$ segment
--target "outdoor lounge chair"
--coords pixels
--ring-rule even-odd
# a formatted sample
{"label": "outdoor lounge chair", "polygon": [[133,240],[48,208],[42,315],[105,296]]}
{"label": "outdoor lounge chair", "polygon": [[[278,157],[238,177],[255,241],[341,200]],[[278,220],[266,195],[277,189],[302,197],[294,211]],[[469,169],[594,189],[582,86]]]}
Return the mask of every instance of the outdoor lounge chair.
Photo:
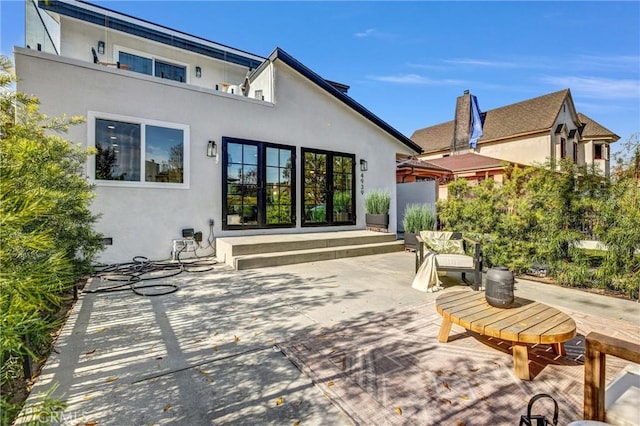
{"label": "outdoor lounge chair", "polygon": [[[478,290],[481,285],[482,275],[482,259],[481,244],[464,236],[460,232],[446,233],[435,231],[422,231],[417,238],[416,262],[415,267],[417,272],[424,261],[428,253],[435,253],[437,271],[460,272],[462,277],[463,282],[473,285],[474,290]],[[473,273],[473,283],[470,283],[466,278],[466,273]]]}

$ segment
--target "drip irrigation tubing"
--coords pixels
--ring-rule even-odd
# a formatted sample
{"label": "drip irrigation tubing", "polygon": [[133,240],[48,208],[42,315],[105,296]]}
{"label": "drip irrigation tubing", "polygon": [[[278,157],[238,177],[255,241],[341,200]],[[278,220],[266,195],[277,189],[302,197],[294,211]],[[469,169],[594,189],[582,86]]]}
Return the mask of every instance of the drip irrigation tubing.
{"label": "drip irrigation tubing", "polygon": [[104,293],[124,291],[130,291],[141,296],[158,296],[170,294],[176,292],[180,287],[175,283],[157,282],[184,273],[198,273],[211,271],[218,262],[212,257],[198,257],[196,253],[196,259],[181,260],[180,255],[184,248],[176,255],[177,261],[153,261],[143,256],[135,256],[131,262],[120,263],[103,266],[95,266],[96,272],[91,275],[105,281],[116,283],[112,285],[95,289],[84,290],[84,293]]}

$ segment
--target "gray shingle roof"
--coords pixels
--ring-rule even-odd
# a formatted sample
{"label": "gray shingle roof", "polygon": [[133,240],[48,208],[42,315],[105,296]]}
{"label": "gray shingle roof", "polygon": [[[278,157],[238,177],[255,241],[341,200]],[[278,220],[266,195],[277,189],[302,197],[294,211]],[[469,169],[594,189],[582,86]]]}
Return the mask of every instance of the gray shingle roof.
{"label": "gray shingle roof", "polygon": [[607,138],[614,139],[614,142],[621,138],[619,136],[582,113],[578,113],[578,118],[585,126],[582,132],[582,137],[587,139],[598,138]]}
{"label": "gray shingle roof", "polygon": [[[487,111],[483,126],[483,137],[479,139],[479,143],[511,137],[518,135],[550,130],[554,123],[566,98],[571,96],[569,88],[563,90]],[[425,153],[447,149],[450,147],[454,131],[454,121],[450,121],[414,131],[411,137],[412,140],[422,147]]]}

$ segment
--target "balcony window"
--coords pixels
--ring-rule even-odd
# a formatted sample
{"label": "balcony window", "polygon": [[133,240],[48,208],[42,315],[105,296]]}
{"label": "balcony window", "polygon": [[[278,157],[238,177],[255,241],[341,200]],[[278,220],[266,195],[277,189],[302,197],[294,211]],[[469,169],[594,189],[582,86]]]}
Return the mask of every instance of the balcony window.
{"label": "balcony window", "polygon": [[141,56],[127,52],[121,51],[119,53],[119,61],[121,68],[140,73],[181,82],[186,82],[186,66],[172,64],[168,62],[149,57]]}
{"label": "balcony window", "polygon": [[119,61],[121,65],[128,70],[149,75],[152,75],[153,69],[153,61],[152,59],[136,55],[124,52],[119,52]]}

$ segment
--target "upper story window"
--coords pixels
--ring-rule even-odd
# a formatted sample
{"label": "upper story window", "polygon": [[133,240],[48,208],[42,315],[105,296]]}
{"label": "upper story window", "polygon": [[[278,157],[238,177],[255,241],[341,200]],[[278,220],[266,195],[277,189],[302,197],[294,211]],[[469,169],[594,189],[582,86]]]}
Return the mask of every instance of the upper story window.
{"label": "upper story window", "polygon": [[578,162],[578,143],[574,141],[572,144],[573,152],[572,150],[573,156],[573,161],[576,165]]}
{"label": "upper story window", "polygon": [[594,147],[594,159],[599,160],[609,160],[609,156],[608,145],[606,144],[595,144]]}
{"label": "upper story window", "polygon": [[563,159],[567,157],[567,145],[566,140],[565,138],[561,138],[561,147],[560,145],[561,153],[561,158]]}
{"label": "upper story window", "polygon": [[101,184],[109,183],[114,185],[135,186],[173,187],[188,188],[188,148],[189,128],[185,125],[126,117],[100,113],[89,113],[89,140],[93,142],[97,152],[92,163],[90,162],[90,175]]}
{"label": "upper story window", "polygon": [[118,53],[118,61],[123,68],[136,72],[181,82],[186,82],[187,69],[185,65],[173,64],[163,60],[132,53],[120,50]]}

